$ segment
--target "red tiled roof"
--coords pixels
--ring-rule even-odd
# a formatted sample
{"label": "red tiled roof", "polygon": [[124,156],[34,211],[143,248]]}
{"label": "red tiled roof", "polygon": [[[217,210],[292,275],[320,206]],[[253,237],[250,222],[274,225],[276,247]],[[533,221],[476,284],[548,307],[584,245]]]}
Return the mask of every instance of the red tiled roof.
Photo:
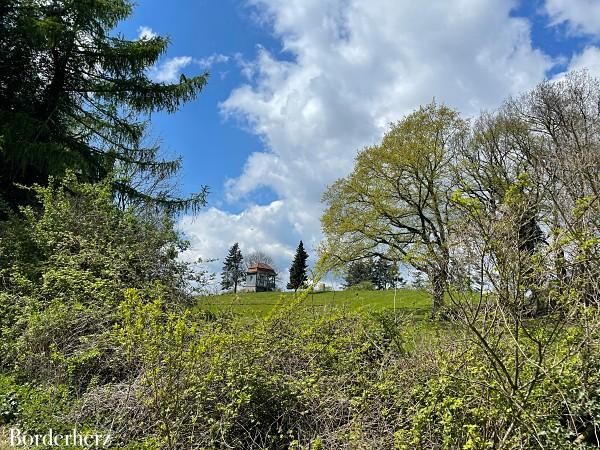
{"label": "red tiled roof", "polygon": [[275,273],[275,271],[270,265],[263,263],[256,263],[247,268],[247,272],[250,273],[261,271],[266,271]]}

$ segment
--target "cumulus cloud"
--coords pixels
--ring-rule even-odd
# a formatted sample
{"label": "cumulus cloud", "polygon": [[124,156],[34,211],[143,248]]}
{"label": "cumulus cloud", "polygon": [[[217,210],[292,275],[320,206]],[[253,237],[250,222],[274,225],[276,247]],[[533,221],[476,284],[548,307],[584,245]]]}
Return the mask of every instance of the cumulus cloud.
{"label": "cumulus cloud", "polygon": [[179,56],[164,60],[161,63],[150,69],[150,77],[158,82],[172,83],[177,81],[182,69],[189,65],[192,61],[192,57],[188,56]]}
{"label": "cumulus cloud", "polygon": [[190,248],[181,256],[184,260],[192,262],[197,261],[199,257],[204,260],[217,259],[208,265],[211,270],[217,272],[222,266],[224,258],[228,250],[235,241],[239,243],[244,256],[259,250],[273,257],[276,265],[282,272],[283,279],[287,276],[286,271],[293,257],[293,250],[284,243],[288,240],[286,227],[289,220],[284,201],[275,201],[267,205],[255,205],[238,214],[231,214],[212,207],[197,217],[185,217],[179,222],[179,227],[190,241]]}
{"label": "cumulus cloud", "polygon": [[549,16],[553,24],[559,24],[566,23],[572,33],[577,34],[581,34],[600,35],[600,3],[596,0],[546,0],[545,5],[545,11]]}
{"label": "cumulus cloud", "polygon": [[202,68],[208,69],[209,68],[216,64],[225,63],[229,61],[230,57],[226,55],[216,53],[204,58],[196,59],[195,62]]}
{"label": "cumulus cloud", "polygon": [[170,83],[178,81],[180,75],[185,67],[189,66],[191,64],[196,64],[203,69],[209,69],[214,65],[228,62],[230,58],[226,55],[216,53],[204,58],[195,59],[190,56],[179,56],[166,59],[161,62],[150,69],[149,73],[151,78],[156,81]]}
{"label": "cumulus cloud", "polygon": [[580,53],[574,55],[570,62],[568,70],[587,70],[592,76],[600,78],[600,48],[593,46],[588,46]]}
{"label": "cumulus cloud", "polygon": [[146,26],[140,26],[137,31],[138,31],[138,39],[143,40],[151,39],[158,36],[150,27]]}
{"label": "cumulus cloud", "polygon": [[[380,139],[388,125],[422,104],[435,100],[457,108],[466,115],[477,114],[481,109],[497,106],[507,95],[520,93],[543,79],[554,63],[542,51],[531,47],[529,21],[509,14],[517,2],[502,0],[442,0],[423,2],[387,0],[251,0],[264,21],[281,41],[286,58],[279,57],[260,47],[256,59],[251,61],[236,58],[248,79],[247,83],[236,88],[221,105],[223,116],[241,120],[250,131],[261,137],[265,150],[250,155],[240,176],[227,182],[225,186],[229,200],[249,199],[256,188],[267,186],[281,199],[268,206],[254,206],[237,215],[210,208],[192,223],[184,219],[186,231],[200,237],[192,245],[203,257],[212,252],[222,256],[233,241],[239,240],[246,247],[262,245],[289,256],[301,237],[311,248],[320,240],[321,194],[327,185],[350,171],[357,150]],[[269,232],[259,238],[250,233],[238,237],[238,231],[255,227],[260,230],[266,222]]]}

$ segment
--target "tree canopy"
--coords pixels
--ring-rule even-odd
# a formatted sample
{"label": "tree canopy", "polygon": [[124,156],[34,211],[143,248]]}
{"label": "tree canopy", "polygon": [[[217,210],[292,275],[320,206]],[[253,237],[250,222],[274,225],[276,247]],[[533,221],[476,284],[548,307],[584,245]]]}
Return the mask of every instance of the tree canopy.
{"label": "tree canopy", "polygon": [[155,82],[150,79],[147,71],[156,64],[168,46],[168,38],[157,37],[129,40],[112,29],[132,13],[132,3],[126,0],[6,0],[0,7],[0,199],[12,206],[29,202],[30,195],[16,185],[46,184],[49,176],[61,177],[68,168],[82,181],[96,182],[114,172],[113,189],[123,202],[140,201],[172,211],[202,206],[205,202],[206,188],[187,199],[178,199],[164,182],[180,168],[180,160],[161,159],[158,146],[148,142],[146,132],[148,115],[157,111],[175,112],[182,103],[195,98],[207,82],[207,73],[188,78],[184,77],[172,84]]}
{"label": "tree canopy", "polygon": [[468,135],[468,123],[455,111],[445,106],[433,103],[420,108],[392,126],[379,145],[368,147],[358,153],[353,172],[328,188],[323,197],[326,207],[322,223],[327,242],[326,246],[330,255],[342,261],[349,261],[367,256],[376,256],[393,261],[403,261],[428,274],[432,282],[434,291],[434,310],[441,306],[449,268],[452,210],[448,205],[457,186],[453,164]]}

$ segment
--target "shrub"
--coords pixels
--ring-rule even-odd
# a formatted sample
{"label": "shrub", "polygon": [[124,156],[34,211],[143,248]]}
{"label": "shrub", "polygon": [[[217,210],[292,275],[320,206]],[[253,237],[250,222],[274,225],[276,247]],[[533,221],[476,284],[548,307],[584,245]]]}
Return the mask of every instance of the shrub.
{"label": "shrub", "polygon": [[158,293],[166,301],[181,305],[190,299],[186,292],[187,280],[191,274],[187,266],[177,261],[177,253],[187,245],[178,236],[168,218],[129,210],[122,211],[113,203],[110,181],[100,185],[88,185],[77,182],[73,176],[68,176],[62,182],[47,188],[33,187],[40,204],[39,208],[23,208],[21,217],[14,215],[7,221],[0,223],[0,274],[3,290],[0,294],[1,326],[1,347],[6,350],[0,357],[0,367],[15,368],[32,380],[67,382],[82,390],[93,377],[111,381],[122,376],[123,365],[108,331],[118,322],[117,306],[123,298],[123,290],[132,287]]}

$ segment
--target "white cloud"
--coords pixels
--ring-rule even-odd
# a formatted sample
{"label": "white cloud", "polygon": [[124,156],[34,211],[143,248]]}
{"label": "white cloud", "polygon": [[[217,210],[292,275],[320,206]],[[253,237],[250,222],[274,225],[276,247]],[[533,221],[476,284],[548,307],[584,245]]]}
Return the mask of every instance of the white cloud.
{"label": "white cloud", "polygon": [[583,34],[600,35],[600,2],[596,0],[546,0],[545,9],[553,24],[567,23],[570,31],[575,34]]}
{"label": "white cloud", "polygon": [[229,61],[230,57],[226,55],[216,53],[207,57],[199,59],[194,60],[195,64],[196,63],[202,68],[208,69],[209,68],[216,64],[225,63]]}
{"label": "white cloud", "polygon": [[290,219],[286,217],[287,211],[284,201],[279,200],[263,206],[253,206],[239,214],[230,214],[215,208],[211,208],[204,212],[198,217],[185,217],[179,222],[179,227],[186,235],[192,247],[181,256],[186,261],[196,261],[199,257],[204,260],[218,259],[208,265],[211,271],[219,272],[223,264],[223,260],[228,250],[234,242],[238,242],[244,255],[259,250],[266,253],[274,258],[276,267],[280,270],[282,278],[287,280],[287,270],[293,257],[293,249],[284,244],[288,239],[286,227]]}
{"label": "white cloud", "polygon": [[[528,20],[509,16],[516,2],[504,0],[435,0],[424,2],[405,0],[251,0],[283,45],[287,55],[284,60],[259,47],[257,59],[249,62],[237,57],[249,82],[235,89],[221,106],[223,115],[243,120],[250,131],[261,137],[266,151],[251,153],[240,176],[227,182],[225,186],[229,200],[249,198],[257,187],[268,186],[281,200],[265,207],[251,207],[239,215],[213,209],[201,214],[193,225],[185,220],[187,231],[212,242],[192,242],[199,249],[211,248],[221,256],[236,239],[247,245],[268,245],[288,256],[301,237],[310,249],[320,240],[321,195],[326,185],[350,171],[357,150],[380,139],[388,124],[434,98],[470,115],[499,104],[507,95],[520,93],[541,81],[553,64],[549,57],[531,46]],[[237,231],[263,227],[266,222],[268,232],[259,238],[250,233],[238,238]]]}
{"label": "white cloud", "polygon": [[137,32],[138,30],[138,39],[143,40],[151,39],[158,36],[150,27],[146,26],[139,26]]}
{"label": "white cloud", "polygon": [[150,77],[156,81],[169,83],[176,82],[182,70],[192,62],[192,58],[189,56],[180,56],[167,59],[156,66],[150,69]]}
{"label": "white cloud", "polygon": [[600,78],[600,48],[593,46],[588,46],[580,53],[573,55],[568,68],[569,71],[574,70],[587,70],[591,76],[598,77]]}
{"label": "white cloud", "polygon": [[199,59],[195,59],[190,56],[180,56],[166,59],[150,69],[149,73],[151,78],[158,82],[165,82],[170,83],[178,81],[180,75],[183,69],[193,63],[204,69],[209,69],[214,65],[224,63],[229,61],[229,56],[221,54],[213,54],[207,57]]}

